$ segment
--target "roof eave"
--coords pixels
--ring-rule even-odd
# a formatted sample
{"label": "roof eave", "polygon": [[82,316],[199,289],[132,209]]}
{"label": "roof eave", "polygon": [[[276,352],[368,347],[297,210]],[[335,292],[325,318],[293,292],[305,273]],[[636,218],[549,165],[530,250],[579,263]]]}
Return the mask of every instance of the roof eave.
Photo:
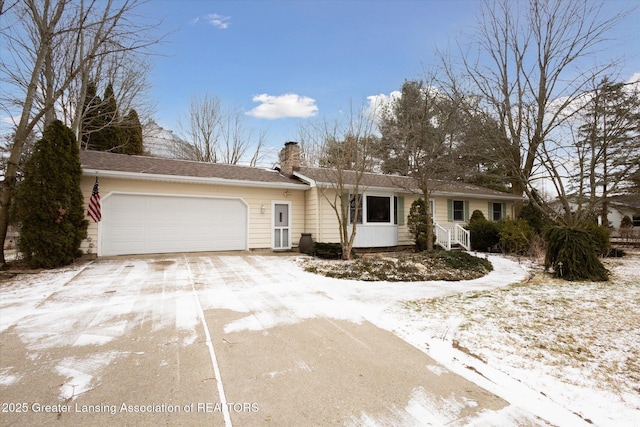
{"label": "roof eave", "polygon": [[[298,172],[294,171],[293,176],[294,176],[300,180],[305,182],[307,184],[312,188],[316,187],[318,184],[315,180]],[[280,170],[279,167],[278,170]]]}
{"label": "roof eave", "polygon": [[199,184],[220,185],[243,187],[255,187],[300,190],[305,190],[309,187],[303,183],[298,184],[296,183],[274,182],[247,180],[241,180],[212,177],[200,177],[173,175],[118,171],[87,168],[83,168],[83,175],[114,178],[121,179],[129,179],[151,181],[173,182]]}
{"label": "roof eave", "polygon": [[[438,190],[434,190],[430,193],[435,196],[469,198],[493,200],[521,201],[526,201],[525,196],[521,197],[510,194],[486,194],[466,192],[444,191]],[[422,194],[420,189],[414,188],[389,187],[371,186],[360,184],[359,187],[362,191],[383,192],[414,194]],[[303,178],[306,180],[313,181],[315,186],[327,188],[335,187],[330,182],[316,182],[308,178]],[[356,186],[352,184],[344,184],[345,189],[352,189]]]}

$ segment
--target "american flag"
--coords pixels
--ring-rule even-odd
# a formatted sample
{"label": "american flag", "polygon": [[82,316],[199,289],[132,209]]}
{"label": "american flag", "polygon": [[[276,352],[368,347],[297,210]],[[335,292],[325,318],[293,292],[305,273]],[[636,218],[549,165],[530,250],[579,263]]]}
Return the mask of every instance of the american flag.
{"label": "american flag", "polygon": [[95,183],[93,188],[91,197],[89,201],[88,208],[88,213],[87,211],[88,216],[92,218],[94,222],[99,222],[101,219],[101,207],[99,190],[98,177],[96,177]]}

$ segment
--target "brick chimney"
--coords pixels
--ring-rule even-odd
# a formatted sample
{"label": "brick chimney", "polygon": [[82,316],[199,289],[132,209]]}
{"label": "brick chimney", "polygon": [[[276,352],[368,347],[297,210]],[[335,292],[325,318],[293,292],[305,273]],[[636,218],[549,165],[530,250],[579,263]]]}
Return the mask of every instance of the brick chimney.
{"label": "brick chimney", "polygon": [[301,164],[300,159],[300,148],[297,142],[290,141],[285,143],[284,148],[279,152],[280,167],[281,173],[287,176],[292,176],[294,171],[298,170]]}

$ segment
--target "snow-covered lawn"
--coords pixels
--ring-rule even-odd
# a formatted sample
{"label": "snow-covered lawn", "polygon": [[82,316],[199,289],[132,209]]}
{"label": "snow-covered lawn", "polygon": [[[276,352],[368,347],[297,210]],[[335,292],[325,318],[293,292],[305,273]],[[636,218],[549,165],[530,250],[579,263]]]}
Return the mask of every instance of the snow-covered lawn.
{"label": "snow-covered lawn", "polygon": [[[204,310],[226,309],[247,314],[223,326],[225,332],[266,329],[319,317],[371,323],[394,333],[440,362],[429,369],[457,373],[513,404],[509,409],[495,414],[487,412],[477,425],[516,425],[511,416],[521,409],[557,426],[640,426],[640,252],[624,258],[606,261],[613,274],[610,283],[570,283],[550,279],[533,266],[498,256],[488,256],[495,270],[479,279],[461,281],[373,282],[329,278],[302,270],[307,257],[179,255],[154,258],[105,260],[1,280],[0,285],[0,332],[16,334],[34,357],[53,348],[81,348],[88,345],[104,346],[129,333],[135,334],[141,322],[153,322],[153,330],[178,330],[184,346],[192,345],[197,333],[196,300]],[[0,388],[17,385],[28,372],[0,363]],[[98,381],[116,353],[106,347],[99,362],[89,359],[92,378],[87,384]],[[68,372],[77,361],[72,356],[46,366],[80,384],[83,377]],[[536,277],[527,282],[528,271],[536,272]],[[59,395],[65,397],[69,390],[62,388]]]}
{"label": "snow-covered lawn", "polygon": [[[405,320],[401,333],[410,341],[452,368],[462,365],[494,381],[511,378],[581,416],[586,422],[604,426],[640,425],[640,256],[636,253],[622,259],[606,260],[605,264],[613,273],[611,280],[605,283],[576,283],[555,280],[539,271],[530,281],[491,290],[467,292],[445,297],[405,301],[396,314]],[[491,378],[492,369],[500,371]]]}

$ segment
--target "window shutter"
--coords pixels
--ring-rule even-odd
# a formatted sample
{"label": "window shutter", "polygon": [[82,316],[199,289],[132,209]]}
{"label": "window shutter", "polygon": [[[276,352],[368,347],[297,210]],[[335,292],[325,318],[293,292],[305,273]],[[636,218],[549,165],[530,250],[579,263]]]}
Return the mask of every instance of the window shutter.
{"label": "window shutter", "polygon": [[398,216],[397,220],[398,225],[405,225],[404,206],[404,197],[402,196],[398,196],[397,199],[397,205],[398,209],[397,210]]}
{"label": "window shutter", "polygon": [[507,217],[506,210],[506,203],[501,203],[501,219],[505,219]]}
{"label": "window shutter", "polygon": [[464,201],[464,218],[465,222],[468,222],[469,220],[469,201]]}
{"label": "window shutter", "polygon": [[447,199],[447,212],[448,222],[453,222],[453,200],[451,199]]}
{"label": "window shutter", "polygon": [[487,218],[489,221],[493,221],[493,202],[488,202],[488,214]]}

